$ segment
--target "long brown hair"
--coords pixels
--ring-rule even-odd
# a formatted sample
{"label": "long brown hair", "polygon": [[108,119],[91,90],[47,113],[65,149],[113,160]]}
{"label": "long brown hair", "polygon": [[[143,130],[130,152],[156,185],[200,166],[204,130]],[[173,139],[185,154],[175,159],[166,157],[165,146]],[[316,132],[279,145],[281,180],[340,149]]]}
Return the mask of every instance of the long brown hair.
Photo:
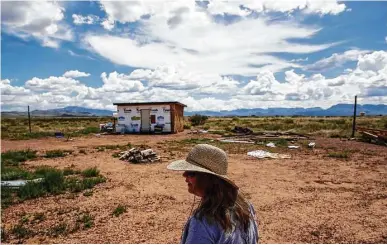
{"label": "long brown hair", "polygon": [[235,187],[217,176],[209,174],[197,172],[196,177],[196,188],[204,191],[204,195],[198,208],[194,211],[194,215],[201,219],[205,218],[210,224],[219,223],[226,232],[231,231],[233,227],[233,222],[243,230],[247,232],[250,220],[252,218],[248,203],[243,196]]}

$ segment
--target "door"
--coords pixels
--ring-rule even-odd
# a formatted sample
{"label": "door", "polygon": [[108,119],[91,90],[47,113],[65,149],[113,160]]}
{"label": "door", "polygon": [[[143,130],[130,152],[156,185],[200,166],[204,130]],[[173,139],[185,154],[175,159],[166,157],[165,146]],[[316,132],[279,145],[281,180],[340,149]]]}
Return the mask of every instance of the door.
{"label": "door", "polygon": [[151,110],[149,109],[144,109],[142,110],[141,111],[141,132],[150,132],[151,127],[150,120],[150,114]]}

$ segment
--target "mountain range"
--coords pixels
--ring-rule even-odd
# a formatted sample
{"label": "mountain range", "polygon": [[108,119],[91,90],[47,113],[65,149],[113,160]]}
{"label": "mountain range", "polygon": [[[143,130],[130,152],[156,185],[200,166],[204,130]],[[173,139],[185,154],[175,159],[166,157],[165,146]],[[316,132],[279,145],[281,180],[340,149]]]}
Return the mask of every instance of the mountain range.
{"label": "mountain range", "polygon": [[[194,111],[190,112],[188,111],[184,112],[184,116],[190,116],[196,114],[211,116],[290,116],[349,116],[353,115],[354,104],[338,104],[326,109],[323,109],[319,107],[307,108],[281,108],[283,107],[262,109],[263,108],[229,110],[229,111],[224,110],[220,111]],[[46,110],[34,110],[30,112],[31,116],[36,117],[89,117],[112,116],[113,112],[109,110],[95,109],[73,106],[68,106],[68,107]],[[357,105],[357,115],[363,112],[367,115],[387,115],[387,105],[382,104],[376,105],[366,104],[364,105]],[[1,112],[1,117],[22,117],[27,116],[27,112],[8,111]]]}

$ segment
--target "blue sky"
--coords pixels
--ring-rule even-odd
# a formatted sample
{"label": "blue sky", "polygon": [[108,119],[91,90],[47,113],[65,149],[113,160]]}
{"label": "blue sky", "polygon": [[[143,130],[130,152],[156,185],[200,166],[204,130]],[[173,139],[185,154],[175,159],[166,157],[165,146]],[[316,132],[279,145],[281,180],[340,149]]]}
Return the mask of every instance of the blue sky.
{"label": "blue sky", "polygon": [[188,110],[227,110],[243,108],[292,107],[309,107],[320,106],[325,108],[338,103],[352,103],[353,95],[358,95],[361,104],[387,104],[387,2],[338,2],[331,0],[314,2],[302,1],[218,1],[198,2],[186,1],[71,2],[2,2],[1,47],[1,110],[24,110],[28,104],[35,109],[59,108],[72,105],[96,108],[114,109],[113,102],[154,101],[179,101],[188,105]]}

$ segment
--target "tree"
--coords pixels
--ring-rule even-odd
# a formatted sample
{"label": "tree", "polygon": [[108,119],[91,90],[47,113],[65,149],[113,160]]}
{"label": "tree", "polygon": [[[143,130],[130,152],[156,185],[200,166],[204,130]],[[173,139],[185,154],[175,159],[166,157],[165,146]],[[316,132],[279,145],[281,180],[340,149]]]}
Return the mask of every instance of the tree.
{"label": "tree", "polygon": [[192,116],[189,119],[190,123],[191,121],[192,126],[194,126],[203,125],[208,118],[207,116],[198,114],[196,114]]}

